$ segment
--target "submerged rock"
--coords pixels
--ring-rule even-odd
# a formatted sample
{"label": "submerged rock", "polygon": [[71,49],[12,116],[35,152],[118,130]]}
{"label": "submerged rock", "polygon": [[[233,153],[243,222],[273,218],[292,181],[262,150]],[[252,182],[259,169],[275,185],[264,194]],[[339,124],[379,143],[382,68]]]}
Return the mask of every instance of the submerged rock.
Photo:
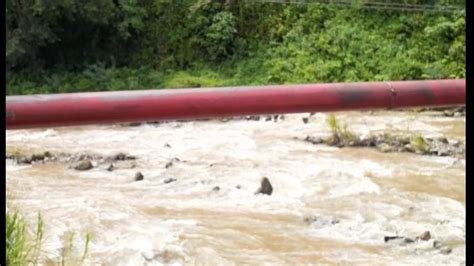
{"label": "submerged rock", "polygon": [[224,123],[234,120],[232,118],[228,117],[222,117],[224,118],[220,118],[217,120]]}
{"label": "submerged rock", "polygon": [[34,161],[37,161],[44,160],[45,157],[44,154],[33,154],[31,158],[33,162]]}
{"label": "submerged rock", "polygon": [[403,237],[399,236],[385,236],[384,238],[384,242],[386,242],[397,239],[403,239]]}
{"label": "submerged rock", "polygon": [[167,163],[166,163],[165,167],[166,169],[172,166],[173,164],[173,162],[171,161]]}
{"label": "submerged rock", "polygon": [[164,180],[164,183],[167,184],[173,182],[174,182],[178,179],[174,178],[168,178]]}
{"label": "submerged rock", "polygon": [[334,219],[330,217],[309,216],[308,216],[304,218],[303,221],[308,224],[315,225],[318,227],[321,227],[329,225],[334,225],[340,223],[340,220],[338,219]]}
{"label": "submerged rock", "polygon": [[436,249],[438,249],[442,247],[442,246],[441,242],[435,240],[433,243],[433,247]]}
{"label": "submerged rock", "polygon": [[55,159],[52,154],[48,151],[47,151],[43,153],[37,153],[30,155],[16,155],[14,154],[6,155],[6,159],[11,159],[16,161],[16,163],[21,164],[31,164],[35,162],[41,162],[50,161],[54,159]]}
{"label": "submerged rock", "polygon": [[245,119],[251,121],[249,120],[258,121],[260,120],[260,116],[256,115],[252,115],[250,116],[246,116]]}
{"label": "submerged rock", "polygon": [[443,113],[443,115],[449,117],[453,117],[455,113],[453,110],[445,110]]}
{"label": "submerged rock", "polygon": [[316,216],[307,216],[309,217],[305,217],[303,220],[304,222],[310,224],[318,220],[318,217]]}
{"label": "submerged rock", "polygon": [[22,156],[18,158],[17,161],[18,164],[31,164],[32,162],[32,157],[30,156]]}
{"label": "submerged rock", "polygon": [[171,159],[168,163],[166,163],[165,167],[166,169],[172,166],[173,166],[174,162],[178,162],[182,161],[180,159],[175,157],[176,158]]}
{"label": "submerged rock", "polygon": [[306,142],[308,142],[314,144],[320,144],[324,143],[324,139],[323,139],[319,137],[316,137],[308,136],[303,140]]}
{"label": "submerged rock", "polygon": [[137,127],[142,125],[142,122],[131,122],[129,123],[123,124],[123,126],[128,127]]}
{"label": "submerged rock", "polygon": [[452,248],[448,247],[444,247],[446,248],[442,248],[440,251],[441,254],[447,255],[451,253],[452,252]]}
{"label": "submerged rock", "polygon": [[410,144],[407,144],[403,146],[403,150],[408,152],[412,152],[414,153],[416,151],[414,147]]}
{"label": "submerged rock", "polygon": [[271,195],[273,191],[273,188],[268,178],[266,177],[264,177],[261,181],[261,185],[259,189],[254,193],[257,194],[262,194]]}
{"label": "submerged rock", "polygon": [[399,245],[411,244],[415,242],[415,240],[411,238],[402,236],[385,236],[384,238],[384,242],[388,243],[386,242],[392,241]]}
{"label": "submerged rock", "polygon": [[279,115],[275,115],[274,118],[274,122],[277,122],[279,120],[285,120],[285,116],[282,114],[277,114]]}
{"label": "submerged rock", "polygon": [[439,141],[441,143],[445,144],[449,144],[449,140],[448,142],[447,138],[444,137],[440,137],[436,140]]}
{"label": "submerged rock", "polygon": [[81,171],[85,171],[93,168],[93,165],[91,161],[87,159],[81,161],[77,164],[74,167],[75,170]]}
{"label": "submerged rock", "polygon": [[380,151],[386,153],[390,152],[394,152],[395,150],[395,148],[394,147],[390,145],[385,143],[382,143],[377,146],[377,147]]}
{"label": "submerged rock", "polygon": [[134,160],[137,159],[133,156],[128,155],[122,152],[120,152],[118,153],[113,155],[109,157],[111,159],[115,161]]}

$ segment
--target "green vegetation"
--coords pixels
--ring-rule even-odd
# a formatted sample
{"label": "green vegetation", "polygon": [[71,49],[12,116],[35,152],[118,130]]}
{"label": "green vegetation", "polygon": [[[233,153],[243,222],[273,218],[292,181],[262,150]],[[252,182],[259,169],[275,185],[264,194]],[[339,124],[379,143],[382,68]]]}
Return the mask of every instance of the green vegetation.
{"label": "green vegetation", "polygon": [[358,139],[358,137],[348,128],[347,124],[345,124],[341,126],[336,117],[334,114],[329,114],[327,120],[328,125],[331,131],[331,135],[330,137],[326,142],[333,145],[336,144],[341,144],[348,145],[349,143],[354,141]]}
{"label": "green vegetation", "polygon": [[18,265],[37,264],[43,238],[44,230],[43,231],[44,224],[41,215],[38,213],[37,226],[34,241],[30,241],[27,229],[27,225],[23,219],[19,215],[17,211],[12,213],[7,213],[6,218],[6,261],[7,265]]}
{"label": "green vegetation", "polygon": [[28,254],[26,246],[26,227],[23,221],[19,217],[17,213],[11,214],[7,212],[6,219],[6,255],[7,261],[5,262],[9,265],[24,264],[27,260],[27,256]]}
{"label": "green vegetation", "polygon": [[[7,212],[6,217],[6,261],[7,265],[39,265],[41,256],[42,246],[44,238],[44,221],[39,213],[38,216],[33,239],[28,231],[28,225],[16,210],[13,212]],[[72,233],[67,239],[67,243],[65,243],[61,257],[61,265],[70,265],[71,263],[79,265],[83,264],[87,256],[91,239],[91,236],[88,232],[85,239],[84,248],[80,259],[74,257],[72,252],[74,248],[73,243],[74,236]]]}
{"label": "green vegetation", "polygon": [[[465,77],[465,10],[454,13],[429,13],[359,9],[356,4],[351,8],[317,4],[306,5],[263,3],[230,0],[224,1],[198,0],[169,1],[149,0],[139,1],[133,0],[61,1],[6,0],[7,47],[6,52],[7,94],[23,94],[83,91],[242,85],[320,82],[457,78]],[[412,0],[418,4],[444,3],[446,1]],[[455,4],[465,5],[465,1],[455,1]]]}
{"label": "green vegetation", "polygon": [[371,134],[367,136],[360,136],[351,131],[346,124],[342,125],[332,113],[327,118],[327,123],[331,132],[327,138],[323,138],[307,136],[304,141],[314,144],[326,144],[331,146],[344,147],[373,147],[384,153],[389,152],[407,152],[425,155],[446,156],[463,156],[465,150],[458,141],[451,143],[444,137],[436,138],[426,138],[419,134],[407,132],[406,134],[398,135],[394,135],[390,132],[386,132],[377,134]]}
{"label": "green vegetation", "polygon": [[394,137],[391,133],[387,132],[384,132],[383,135],[383,139],[385,143],[392,143],[394,141]]}
{"label": "green vegetation", "polygon": [[426,152],[428,149],[428,145],[426,142],[424,137],[420,135],[416,135],[411,138],[411,143],[416,150],[422,152]]}
{"label": "green vegetation", "polygon": [[86,236],[82,254],[80,258],[75,255],[75,249],[74,242],[75,234],[73,233],[69,233],[65,235],[65,241],[64,246],[61,253],[61,260],[60,265],[64,266],[67,265],[80,265],[84,264],[84,262],[87,256],[89,250],[89,246],[91,238],[91,234],[90,236],[89,232]]}

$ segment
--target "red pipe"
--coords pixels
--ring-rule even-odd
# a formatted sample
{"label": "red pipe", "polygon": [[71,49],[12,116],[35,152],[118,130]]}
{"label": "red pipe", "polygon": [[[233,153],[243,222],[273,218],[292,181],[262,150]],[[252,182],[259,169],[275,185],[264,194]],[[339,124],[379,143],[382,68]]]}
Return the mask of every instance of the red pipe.
{"label": "red pipe", "polygon": [[47,95],[21,96],[6,96],[6,129],[14,129],[112,123],[182,119],[189,119],[260,114],[336,111],[370,109],[385,109],[411,107],[419,107],[461,105],[465,105],[465,79],[453,80],[407,81],[295,85],[266,86],[202,89],[187,89],[78,93]]}

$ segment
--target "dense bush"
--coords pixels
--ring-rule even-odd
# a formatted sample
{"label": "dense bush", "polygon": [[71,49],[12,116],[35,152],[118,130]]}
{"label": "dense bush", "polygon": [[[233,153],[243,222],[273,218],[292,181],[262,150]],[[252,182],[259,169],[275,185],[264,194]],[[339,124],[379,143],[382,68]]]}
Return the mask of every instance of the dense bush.
{"label": "dense bush", "polygon": [[[7,0],[6,18],[7,36],[7,90],[9,94],[27,93],[186,87],[256,84],[380,80],[397,80],[465,77],[465,12],[451,13],[428,13],[374,10],[336,7],[321,4],[303,5],[290,5],[229,0],[214,1],[202,0],[167,1],[159,0],[97,0],[91,1],[67,0],[36,1],[30,0]],[[450,4],[461,4],[465,1],[438,0]],[[422,5],[433,1],[413,1]]]}
{"label": "dense bush", "polygon": [[208,28],[205,33],[205,37],[201,43],[203,47],[205,47],[212,60],[217,60],[221,58],[227,58],[232,52],[233,47],[232,47],[234,39],[236,33],[234,17],[232,13],[226,11],[222,11],[213,16],[212,23]]}
{"label": "dense bush", "polygon": [[126,54],[125,50],[132,46],[133,42],[130,38],[131,34],[142,29],[143,25],[142,21],[145,11],[133,0],[122,0],[118,1],[106,0],[89,0],[85,1],[75,0],[66,1],[60,0],[49,1],[19,0],[7,0],[6,7],[6,32],[7,36],[6,63],[7,69],[12,70],[24,69],[31,71],[40,68],[60,67],[67,69],[75,69],[83,67],[98,60],[108,60],[112,57],[118,58],[117,54]]}

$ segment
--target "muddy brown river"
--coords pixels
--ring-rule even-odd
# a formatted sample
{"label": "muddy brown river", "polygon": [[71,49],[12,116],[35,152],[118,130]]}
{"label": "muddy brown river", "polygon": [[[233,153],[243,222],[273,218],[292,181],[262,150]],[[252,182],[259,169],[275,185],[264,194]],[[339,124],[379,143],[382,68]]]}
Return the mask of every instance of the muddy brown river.
{"label": "muddy brown river", "polygon": [[[326,137],[330,132],[326,122],[327,114],[317,113],[305,124],[301,120],[309,114],[285,115],[285,119],[275,122],[238,120],[226,122],[217,121],[173,122],[157,125],[147,124],[132,128],[118,125],[6,131],[7,152],[28,153],[49,151],[53,153],[93,153],[106,155],[121,152],[136,156],[135,167],[117,164],[116,169],[108,171],[106,166],[93,162],[96,167],[87,171],[76,171],[68,163],[48,162],[41,164],[23,165],[6,160],[7,209],[17,209],[33,226],[39,211],[46,223],[41,263],[52,265],[60,262],[66,236],[74,233],[73,244],[78,258],[87,233],[92,236],[85,265],[305,265],[311,264],[418,265],[465,265],[465,157],[432,156],[409,153],[384,153],[372,148],[340,148],[298,141],[308,135]],[[337,119],[360,135],[381,132],[396,134],[420,134],[426,137],[444,137],[465,142],[465,117],[444,117],[435,112],[416,112],[381,111],[377,112],[336,112]],[[255,194],[263,177],[268,177],[273,187],[272,195]],[[414,242],[384,241],[385,236],[410,237]],[[428,230],[432,238],[425,241],[415,238]],[[135,182],[134,175],[141,171],[145,180]]]}

